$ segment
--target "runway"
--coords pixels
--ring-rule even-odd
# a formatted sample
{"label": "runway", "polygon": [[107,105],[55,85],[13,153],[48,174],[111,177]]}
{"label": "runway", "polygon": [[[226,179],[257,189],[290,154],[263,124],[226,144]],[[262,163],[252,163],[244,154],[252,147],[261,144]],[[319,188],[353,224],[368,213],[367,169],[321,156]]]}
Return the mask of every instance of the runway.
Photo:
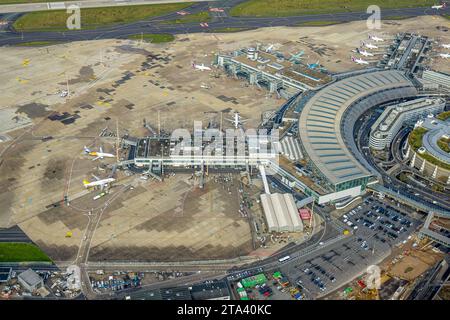
{"label": "runway", "polygon": [[[63,42],[106,39],[119,38],[126,38],[131,35],[143,33],[167,33],[177,35],[177,34],[200,33],[213,33],[215,29],[230,28],[235,28],[254,29],[263,27],[296,26],[301,23],[305,22],[322,21],[339,21],[345,22],[352,21],[365,20],[370,16],[365,12],[343,12],[345,13],[325,14],[307,15],[288,17],[264,17],[260,18],[256,17],[230,17],[226,13],[219,17],[214,17],[211,22],[208,22],[209,27],[202,27],[199,23],[179,24],[169,24],[161,22],[175,19],[181,17],[175,13],[172,13],[167,15],[133,23],[106,27],[92,30],[84,30],[61,32],[17,32],[12,29],[10,25],[0,29],[0,45],[12,45],[34,41],[48,41]],[[414,8],[383,10],[382,17],[397,16],[418,16],[442,14],[450,14],[450,8],[446,8],[438,11],[430,8],[420,7],[422,8]],[[211,3],[209,2],[199,2],[190,7],[188,11],[194,13],[207,10]],[[213,5],[227,9],[244,0],[219,0]],[[19,16],[16,14],[9,14],[11,22]],[[0,19],[5,19],[4,16],[0,15]]]}

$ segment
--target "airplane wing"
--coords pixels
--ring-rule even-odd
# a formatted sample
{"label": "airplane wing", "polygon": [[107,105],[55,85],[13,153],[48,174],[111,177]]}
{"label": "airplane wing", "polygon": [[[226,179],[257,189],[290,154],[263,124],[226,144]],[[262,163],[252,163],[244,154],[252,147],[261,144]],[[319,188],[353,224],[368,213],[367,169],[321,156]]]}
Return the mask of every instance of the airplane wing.
{"label": "airplane wing", "polygon": [[99,156],[96,157],[91,160],[94,161],[100,158],[103,158]]}
{"label": "airplane wing", "polygon": [[103,153],[103,150],[101,146],[100,147],[100,153]]}
{"label": "airplane wing", "polygon": [[93,174],[92,175],[97,181],[102,180]]}

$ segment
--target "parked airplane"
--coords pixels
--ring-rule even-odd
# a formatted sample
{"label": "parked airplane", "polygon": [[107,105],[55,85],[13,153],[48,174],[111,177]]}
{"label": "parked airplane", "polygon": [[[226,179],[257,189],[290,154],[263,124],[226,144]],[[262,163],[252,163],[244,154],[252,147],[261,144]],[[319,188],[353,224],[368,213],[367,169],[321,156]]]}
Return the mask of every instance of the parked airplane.
{"label": "parked airplane", "polygon": [[196,64],[195,61],[192,63],[192,67],[197,70],[204,71],[206,70],[209,71],[212,69],[210,67],[206,66],[202,63],[201,65]]}
{"label": "parked airplane", "polygon": [[352,56],[351,58],[353,62],[357,63],[358,64],[363,64],[368,65],[369,63],[369,62],[362,59],[356,58]]}
{"label": "parked airplane", "polygon": [[304,55],[304,51],[301,51],[295,54],[291,53],[291,58],[290,56],[289,61],[294,62],[298,61],[303,58],[301,57]]}
{"label": "parked airplane", "polygon": [[364,46],[369,49],[378,49],[378,48],[377,46],[370,43],[367,43],[363,42],[363,46]]}
{"label": "parked airplane", "polygon": [[92,151],[88,148],[85,145],[84,148],[85,153],[95,157],[96,158],[92,159],[93,161],[99,159],[103,159],[104,157],[113,158],[115,157],[115,155],[108,153],[104,153],[102,147],[100,147],[100,152]]}
{"label": "parked airplane", "polygon": [[100,186],[102,191],[106,186],[107,186],[116,180],[117,179],[111,178],[101,179],[93,175],[93,177],[97,180],[91,182],[85,179],[83,181],[83,185],[87,188],[95,187],[96,186]]}
{"label": "parked airplane", "polygon": [[310,69],[314,69],[320,66],[319,60],[315,63],[307,64],[307,67]]}
{"label": "parked airplane", "polygon": [[442,48],[443,47],[447,49],[450,49],[450,44],[442,44]]}
{"label": "parked airplane", "polygon": [[369,39],[370,39],[376,42],[382,42],[385,40],[376,36],[370,35],[369,34]]}
{"label": "parked airplane", "polygon": [[438,10],[441,9],[446,8],[446,3],[444,3],[440,5],[434,5],[430,8]]}
{"label": "parked airplane", "polygon": [[357,48],[357,53],[358,53],[366,57],[370,56],[374,56],[375,55],[365,50],[360,50],[362,49]]}
{"label": "parked airplane", "polygon": [[212,12],[224,12],[224,9],[220,8],[209,8],[209,11]]}
{"label": "parked airplane", "polygon": [[273,50],[274,46],[274,44],[270,44],[265,50],[265,52],[269,53]]}
{"label": "parked airplane", "polygon": [[234,113],[234,118],[232,119],[225,119],[228,121],[232,122],[235,128],[237,129],[245,122],[249,120],[243,120],[239,113],[237,112]]}
{"label": "parked airplane", "polygon": [[440,57],[448,59],[449,57],[450,59],[450,53],[442,53],[438,55],[440,56]]}

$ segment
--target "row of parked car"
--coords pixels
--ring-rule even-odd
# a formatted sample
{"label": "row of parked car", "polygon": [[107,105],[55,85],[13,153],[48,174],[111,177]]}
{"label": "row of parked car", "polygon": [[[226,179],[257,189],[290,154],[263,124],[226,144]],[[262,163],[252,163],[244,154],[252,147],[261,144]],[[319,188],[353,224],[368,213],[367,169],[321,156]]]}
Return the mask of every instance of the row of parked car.
{"label": "row of parked car", "polygon": [[[333,274],[327,273],[321,266],[317,265],[314,265],[310,267],[306,267],[303,271],[306,275],[310,277],[312,283],[314,283],[321,291],[325,291],[326,290],[326,286],[324,282],[321,277],[321,276],[328,279],[328,280],[332,282],[332,283],[336,281],[336,279]],[[299,278],[298,283],[298,284],[302,284],[302,282]],[[317,270],[315,271],[311,270],[313,269]]]}

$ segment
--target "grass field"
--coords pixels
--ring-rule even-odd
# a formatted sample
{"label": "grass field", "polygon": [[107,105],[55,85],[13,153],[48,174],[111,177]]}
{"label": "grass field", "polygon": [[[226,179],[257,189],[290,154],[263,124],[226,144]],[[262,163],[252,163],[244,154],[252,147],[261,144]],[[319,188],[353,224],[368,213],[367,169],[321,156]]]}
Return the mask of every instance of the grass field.
{"label": "grass field", "polygon": [[53,41],[33,41],[29,42],[25,42],[14,45],[17,46],[32,47],[36,47],[54,45],[59,43],[61,42]]}
{"label": "grass field", "polygon": [[137,35],[132,35],[128,37],[129,39],[140,40],[142,39],[147,42],[156,43],[164,43],[169,42],[174,40],[175,38],[173,35],[169,34],[135,34]]}
{"label": "grass field", "polygon": [[228,27],[224,28],[217,28],[212,30],[212,32],[223,33],[229,33],[245,31],[250,30],[249,28],[237,27]]}
{"label": "grass field", "polygon": [[411,132],[408,138],[410,144],[416,152],[421,146],[422,148],[422,139],[425,134],[428,130],[424,128],[420,127],[418,127]]}
{"label": "grass field", "polygon": [[209,22],[211,19],[208,12],[204,11],[206,12],[201,12],[184,16],[174,20],[167,20],[162,22],[162,23],[169,24],[176,24],[200,22]]}
{"label": "grass field", "polygon": [[[81,9],[81,29],[93,29],[103,26],[128,23],[162,15],[189,7],[193,3],[185,2],[183,3],[128,6]],[[63,10],[57,10],[55,11],[44,11],[27,13],[18,19],[12,26],[19,31],[67,31],[66,22],[69,15]]]}
{"label": "grass field", "polygon": [[27,262],[34,261],[51,262],[50,258],[36,246],[32,244],[26,243],[0,243],[0,262]]}
{"label": "grass field", "polygon": [[450,153],[450,151],[449,140],[447,139],[442,138],[437,141],[437,145],[444,151],[448,153]]}
{"label": "grass field", "polygon": [[446,119],[450,118],[450,111],[447,111],[443,112],[436,116],[436,118],[437,118],[443,121],[448,120]]}
{"label": "grass field", "polygon": [[344,21],[309,21],[307,22],[303,22],[296,25],[298,26],[327,26],[342,23],[344,23]]}
{"label": "grass field", "polygon": [[269,0],[249,0],[232,8],[230,12],[232,16],[290,16],[306,14],[336,13],[339,12],[364,11],[371,5],[377,5],[384,9],[401,8],[425,6],[432,6],[437,1],[433,0],[307,0],[279,0],[275,1]]}

